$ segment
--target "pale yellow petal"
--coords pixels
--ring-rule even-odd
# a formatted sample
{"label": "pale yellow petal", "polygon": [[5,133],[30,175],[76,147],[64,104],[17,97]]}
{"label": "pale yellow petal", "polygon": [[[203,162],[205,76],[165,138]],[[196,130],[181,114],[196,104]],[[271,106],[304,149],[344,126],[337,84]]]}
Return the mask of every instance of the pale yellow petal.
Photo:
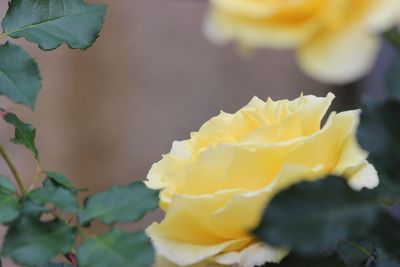
{"label": "pale yellow petal", "polygon": [[359,112],[355,113],[353,126],[349,127],[348,135],[345,140],[343,144],[342,151],[334,168],[332,171],[333,174],[339,175],[343,175],[348,169],[357,168],[363,164],[368,155],[367,152],[362,149],[357,142],[356,133],[359,122]]}
{"label": "pale yellow petal", "polygon": [[[180,265],[178,265],[161,256],[157,256],[156,258],[155,265],[154,263],[153,267],[183,267]],[[224,266],[219,264],[209,261],[211,260],[207,260],[199,263],[194,264],[185,266],[186,267],[222,267]]]}
{"label": "pale yellow petal", "polygon": [[159,229],[158,224],[155,223],[145,230],[150,237],[155,248],[157,254],[180,266],[186,266],[195,264],[217,255],[223,251],[229,249],[241,248],[249,242],[250,239],[232,240],[213,245],[203,245],[193,244],[178,240],[165,237],[163,230]]}
{"label": "pale yellow petal", "polygon": [[242,46],[251,48],[264,47],[272,47],[281,49],[286,48],[292,48],[301,44],[311,37],[316,31],[319,25],[312,20],[308,21],[299,22],[293,25],[278,25],[271,23],[271,24],[244,19],[230,14],[220,10],[211,10],[204,22],[203,27],[204,33],[208,39],[218,45],[222,45],[230,41],[236,41]]}
{"label": "pale yellow petal", "polygon": [[179,172],[184,166],[185,161],[178,157],[171,154],[163,155],[163,159],[158,162],[153,164],[147,176],[145,183],[149,188],[157,190],[179,183],[178,179],[175,173],[179,173]]}
{"label": "pale yellow petal", "polygon": [[323,129],[308,137],[304,138],[304,141],[300,144],[287,155],[284,161],[288,163],[301,164],[305,166],[312,167],[322,165],[327,174],[333,170],[341,154],[341,150],[344,142],[349,134],[350,130],[356,121],[357,115],[357,111],[348,111],[346,112],[342,112],[338,114],[331,114],[326,124]]}
{"label": "pale yellow petal", "polygon": [[316,79],[327,83],[342,84],[350,82],[360,78],[371,70],[378,52],[380,42],[378,37],[372,35],[365,30],[353,27],[343,31],[337,32],[330,34],[324,34],[316,37],[302,46],[298,52],[298,60],[302,69],[311,76]]}
{"label": "pale yellow petal", "polygon": [[240,252],[240,261],[239,263],[240,267],[248,267],[261,266],[267,263],[278,263],[289,253],[288,249],[282,248],[275,248],[270,246],[263,243],[257,243],[248,247]]}
{"label": "pale yellow petal", "polygon": [[227,265],[231,266],[236,264],[242,267],[247,267],[262,266],[266,263],[278,263],[288,254],[288,250],[284,248],[275,248],[260,242],[258,242],[247,247],[241,251],[237,252],[231,252],[222,254],[216,257],[215,260],[218,263],[222,265]]}
{"label": "pale yellow petal", "polygon": [[353,189],[358,191],[364,188],[371,189],[372,189],[378,186],[379,182],[379,178],[376,170],[373,165],[372,165],[367,162],[365,162],[355,173],[354,172],[348,182],[349,184]]}
{"label": "pale yellow petal", "polygon": [[390,28],[395,25],[399,25],[400,21],[400,1],[396,0],[375,0],[375,5],[371,8],[370,12],[366,17],[366,23],[369,31],[376,33],[379,33]]}
{"label": "pale yellow petal", "polygon": [[335,97],[335,95],[329,92],[326,97],[317,97],[310,95],[302,96],[296,100],[300,102],[303,97],[305,102],[299,112],[301,114],[303,125],[303,135],[306,136],[314,133],[319,130],[320,130],[321,126],[321,122],[329,108],[332,102]]}
{"label": "pale yellow petal", "polygon": [[224,253],[215,257],[215,262],[222,265],[227,265],[231,266],[236,264],[239,263],[240,259],[240,253],[239,251],[237,252],[236,251],[232,252]]}
{"label": "pale yellow petal", "polygon": [[[277,178],[270,184],[258,190],[250,192],[239,192],[234,195],[232,199],[214,213],[211,218],[210,223],[218,232],[224,233],[225,236],[233,238],[236,237],[244,236],[259,223],[263,211],[268,202],[277,192],[303,180],[319,178],[323,175],[322,168],[315,167],[311,168],[301,165],[292,164],[283,166]],[[229,223],[233,221],[236,223]]]}

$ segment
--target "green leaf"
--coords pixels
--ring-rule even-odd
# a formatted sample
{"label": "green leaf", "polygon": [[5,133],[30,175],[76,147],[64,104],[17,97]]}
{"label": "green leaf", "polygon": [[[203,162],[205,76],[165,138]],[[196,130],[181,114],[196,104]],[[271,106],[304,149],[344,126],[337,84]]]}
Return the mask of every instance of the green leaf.
{"label": "green leaf", "polygon": [[15,135],[11,142],[15,144],[19,144],[23,145],[30,150],[31,150],[37,160],[38,156],[38,151],[35,144],[36,130],[31,124],[28,124],[21,121],[15,114],[11,113],[8,113],[4,115],[4,120],[9,123],[15,126]]}
{"label": "green leaf", "polygon": [[76,190],[72,185],[71,181],[68,178],[61,174],[56,172],[49,171],[45,171],[46,176],[55,182],[56,183],[66,188],[67,189],[72,190],[70,191]]}
{"label": "green leaf", "polygon": [[14,38],[23,37],[29,41],[38,44],[41,49],[46,50],[52,50],[64,43],[74,49],[85,49],[91,46],[97,38],[103,24],[106,12],[106,6],[102,4],[88,4],[81,0],[12,0],[7,13],[2,23],[4,31],[10,36]]}
{"label": "green leaf", "polygon": [[375,250],[373,242],[369,241],[359,242],[345,241],[341,241],[338,245],[336,249],[337,253],[345,264],[346,267],[355,267],[366,266],[366,263],[374,259]]}
{"label": "green leaf", "polygon": [[380,217],[378,222],[375,227],[373,233],[373,238],[376,244],[381,250],[381,252],[384,251],[385,257],[382,258],[393,257],[397,257],[397,259],[400,259],[400,222],[394,217],[388,214],[384,214],[384,215]]}
{"label": "green leaf", "polygon": [[73,265],[60,263],[47,263],[47,264],[42,267],[73,267]]}
{"label": "green leaf", "polygon": [[41,79],[38,66],[34,60],[20,47],[7,42],[6,44],[0,45],[0,95],[4,95],[14,102],[26,105],[32,109],[34,109],[36,98],[41,87]]}
{"label": "green leaf", "polygon": [[384,259],[382,260],[378,260],[376,264],[376,267],[400,267],[400,261],[393,259]]}
{"label": "green leaf", "polygon": [[400,160],[400,124],[398,118],[398,114],[400,114],[400,101],[394,99],[390,99],[383,102],[372,102],[374,101],[365,102],[362,108],[363,112],[362,113],[357,135],[359,142],[363,148],[370,152],[369,157],[369,161],[377,168],[379,173],[386,174],[395,177],[400,177],[400,168],[398,167]]}
{"label": "green leaf", "polygon": [[6,193],[16,193],[17,191],[15,187],[9,179],[8,177],[0,175],[0,192],[2,191]]}
{"label": "green leaf", "polygon": [[263,267],[343,267],[343,264],[336,255],[321,255],[305,257],[300,255],[297,255],[293,253],[290,254],[285,258],[284,258],[282,262],[278,264],[270,263],[263,265]]}
{"label": "green leaf", "polygon": [[385,206],[389,207],[400,203],[400,182],[385,175],[380,175],[379,180],[379,184],[376,190],[378,192],[379,198],[379,202],[380,202]]}
{"label": "green leaf", "polygon": [[47,208],[34,202],[28,198],[24,198],[23,202],[22,203],[22,208],[21,213],[25,216],[39,218],[44,213],[50,212],[50,209]]}
{"label": "green leaf", "polygon": [[303,182],[295,185],[279,193],[268,205],[265,211],[260,225],[254,230],[254,234],[262,240],[272,245],[289,247],[298,253],[307,255],[316,254],[320,251],[332,249],[337,242],[344,240],[354,240],[366,236],[369,230],[374,226],[379,212],[376,193],[372,190],[353,191],[348,185],[344,178],[334,177],[328,177],[312,182]]}
{"label": "green leaf", "polygon": [[42,222],[35,218],[31,217],[23,217],[11,226],[7,232],[2,250],[2,255],[10,258],[18,264],[32,266],[42,266],[59,254],[63,254],[69,252],[76,238],[76,230],[63,223],[57,219],[47,222]]}
{"label": "green leaf", "polygon": [[158,191],[150,190],[141,182],[137,182],[125,187],[113,187],[106,192],[102,192],[90,197],[85,200],[85,206],[83,210],[79,212],[79,222],[84,225],[88,224],[92,219],[97,219],[106,224],[111,224],[117,222],[133,222],[142,218],[146,212],[153,210],[158,207]]}
{"label": "green leaf", "polygon": [[6,193],[0,192],[0,223],[4,224],[9,223],[13,221],[19,216],[20,210],[20,206],[18,197],[14,194],[12,193]]}
{"label": "green leaf", "polygon": [[376,250],[376,254],[377,258],[376,258],[374,267],[400,267],[400,261],[391,255],[390,255],[381,247],[377,247]]}
{"label": "green leaf", "polygon": [[87,238],[78,248],[77,256],[80,267],[99,267],[122,266],[151,267],[154,260],[154,251],[151,242],[144,232],[141,231],[132,233],[124,232],[115,228],[103,236]]}
{"label": "green leaf", "polygon": [[384,32],[384,36],[396,49],[400,50],[400,35],[399,31],[397,27],[394,27]]}
{"label": "green leaf", "polygon": [[400,56],[398,56],[393,62],[388,71],[385,82],[389,92],[389,94],[395,98],[400,99]]}
{"label": "green leaf", "polygon": [[45,182],[44,187],[40,188],[28,193],[27,197],[29,197],[33,201],[39,204],[43,204],[50,203],[54,204],[56,207],[66,212],[76,212],[79,208],[77,200],[75,194],[71,191],[63,187],[59,186],[55,186],[54,184]]}

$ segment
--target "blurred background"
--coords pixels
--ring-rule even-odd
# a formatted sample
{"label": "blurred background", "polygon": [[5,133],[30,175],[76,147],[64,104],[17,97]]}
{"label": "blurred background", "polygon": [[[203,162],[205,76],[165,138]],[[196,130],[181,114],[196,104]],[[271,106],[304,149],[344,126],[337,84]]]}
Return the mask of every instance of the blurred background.
{"label": "blurred background", "polygon": [[[1,96],[0,105],[5,108],[12,108],[24,121],[31,122],[37,129],[37,145],[40,152],[42,169],[62,172],[72,180],[77,187],[89,187],[92,193],[104,190],[111,185],[125,185],[135,180],[144,179],[152,164],[160,159],[162,154],[168,152],[173,140],[186,139],[191,131],[196,131],[200,125],[221,110],[232,112],[244,105],[255,95],[263,99],[297,98],[301,92],[323,96],[330,90],[336,94],[336,107],[340,109],[357,106],[359,95],[358,87],[365,86],[371,91],[377,90],[381,85],[380,73],[386,69],[391,57],[391,49],[386,49],[372,74],[364,80],[350,85],[335,87],[318,83],[305,76],[298,68],[290,51],[265,50],[257,51],[247,56],[241,55],[235,46],[218,47],[208,42],[203,35],[201,27],[207,5],[204,0],[101,0],[109,4],[108,13],[103,31],[94,46],[86,51],[70,50],[64,46],[54,51],[46,53],[22,40],[18,40],[39,63],[43,80],[43,84],[34,113],[24,107],[15,105]],[[9,144],[8,140],[13,136],[12,128],[0,121],[0,141],[5,147],[27,181],[31,180],[35,172],[35,165],[30,154],[23,147]],[[0,17],[4,15],[8,1],[0,0]],[[0,161],[0,174],[10,175],[4,163]]]}

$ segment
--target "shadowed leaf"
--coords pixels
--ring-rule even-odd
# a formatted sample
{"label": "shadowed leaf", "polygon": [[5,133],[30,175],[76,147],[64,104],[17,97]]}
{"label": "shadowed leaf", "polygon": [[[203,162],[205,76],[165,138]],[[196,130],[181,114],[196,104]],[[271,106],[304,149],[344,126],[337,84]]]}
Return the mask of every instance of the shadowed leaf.
{"label": "shadowed leaf", "polygon": [[22,217],[11,226],[7,232],[2,250],[2,255],[7,256],[17,263],[29,266],[42,266],[59,254],[67,253],[71,248],[74,242],[76,235],[76,230],[66,225],[59,220],[55,220],[47,222],[42,222],[32,217]]}
{"label": "shadowed leaf", "polygon": [[316,255],[322,250],[332,250],[336,243],[343,240],[354,239],[365,236],[374,225],[379,213],[376,191],[372,190],[353,191],[348,185],[344,178],[334,177],[328,177],[312,182],[303,182],[295,185],[279,193],[268,205],[265,211],[260,225],[254,231],[254,235],[272,245],[289,247],[298,253],[308,255]]}

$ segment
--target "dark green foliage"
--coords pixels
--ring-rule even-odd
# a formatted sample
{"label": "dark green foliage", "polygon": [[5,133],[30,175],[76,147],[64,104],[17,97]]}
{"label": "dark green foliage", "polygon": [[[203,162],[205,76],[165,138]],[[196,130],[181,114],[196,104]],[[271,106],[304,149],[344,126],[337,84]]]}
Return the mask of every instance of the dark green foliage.
{"label": "dark green foliage", "polygon": [[36,130],[31,124],[28,124],[21,121],[15,114],[11,113],[8,113],[4,115],[4,120],[9,123],[15,126],[15,135],[11,142],[15,144],[19,144],[23,145],[30,150],[31,150],[37,160],[38,156],[38,151],[35,144]]}
{"label": "dark green foliage", "polygon": [[381,175],[379,178],[379,184],[376,190],[378,192],[379,198],[379,202],[385,206],[389,207],[400,203],[400,180],[391,178],[385,175]]}
{"label": "dark green foliage", "polygon": [[29,266],[42,266],[55,257],[56,255],[66,253],[71,249],[76,237],[76,230],[66,225],[57,219],[47,222],[42,222],[33,217],[22,217],[13,224],[10,227],[6,235],[2,250],[2,255],[10,258],[17,263]]}
{"label": "dark green foliage", "polygon": [[23,37],[29,41],[38,44],[41,49],[46,50],[53,50],[65,42],[70,48],[79,49],[85,49],[91,46],[98,36],[103,24],[106,12],[106,6],[102,4],[88,4],[81,0],[12,0],[7,13],[2,23],[4,31],[10,36],[14,38]]}
{"label": "dark green foliage", "polygon": [[384,258],[387,258],[387,256],[394,257],[400,260],[400,221],[394,217],[386,213],[382,216],[381,216],[373,231],[373,238],[376,246],[380,248],[381,254],[385,256]]}
{"label": "dark green foliage", "polygon": [[328,177],[317,181],[299,183],[281,192],[269,203],[259,226],[254,230],[254,234],[261,239],[272,245],[290,247],[296,252],[307,255],[316,255],[322,250],[331,250],[339,241],[353,239],[366,236],[375,224],[379,214],[376,192],[372,190],[353,191],[347,184],[345,179],[338,177]]}
{"label": "dark green foliage", "polygon": [[342,267],[344,266],[342,261],[335,255],[327,255],[309,256],[307,257],[291,253],[280,263],[278,264],[269,263],[264,265],[263,267]]}
{"label": "dark green foliage", "polygon": [[7,42],[7,43],[0,45],[0,95],[3,95],[7,97],[11,100],[17,103],[23,104],[33,109],[35,105],[36,98],[41,87],[41,79],[39,69],[36,63],[21,47]]}
{"label": "dark green foliage", "polygon": [[400,178],[400,172],[399,164],[400,160],[400,121],[399,117],[400,111],[400,101],[393,99],[389,99],[382,102],[376,102],[370,101],[363,104],[360,125],[358,131],[358,140],[363,148],[370,152],[369,159],[375,166],[381,174],[385,174],[395,178],[395,177]]}
{"label": "dark green foliage", "polygon": [[102,236],[96,237],[92,237],[85,239],[83,243],[78,248],[78,253],[77,253],[79,265],[81,267],[101,267],[122,266],[151,267],[154,259],[154,251],[150,241],[144,232],[141,231],[132,233],[128,233],[117,229],[114,229]]}
{"label": "dark green foliage", "polygon": [[150,190],[142,182],[136,182],[128,186],[122,187],[113,187],[107,191],[99,193],[86,199],[84,209],[79,212],[79,222],[84,225],[88,224],[92,219],[97,219],[106,224],[112,224],[116,222],[133,222],[142,218],[146,212],[155,209],[158,205],[158,191]]}
{"label": "dark green foliage", "polygon": [[344,263],[346,267],[356,267],[365,266],[369,262],[374,260],[375,255],[375,251],[374,242],[370,241],[357,242],[351,241],[344,241],[340,242],[337,246],[336,251],[339,256]]}
{"label": "dark green foliage", "polygon": [[400,100],[400,56],[398,56],[393,62],[387,74],[386,79],[386,84],[389,92],[391,96]]}

